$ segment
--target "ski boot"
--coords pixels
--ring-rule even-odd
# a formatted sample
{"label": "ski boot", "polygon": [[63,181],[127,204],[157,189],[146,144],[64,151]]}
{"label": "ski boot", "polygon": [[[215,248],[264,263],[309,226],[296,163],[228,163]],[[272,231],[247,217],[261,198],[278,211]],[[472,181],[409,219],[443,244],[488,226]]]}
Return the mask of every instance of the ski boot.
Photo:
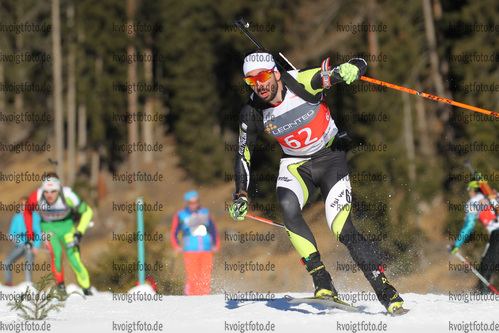
{"label": "ski boot", "polygon": [[314,297],[337,298],[338,294],[333,285],[333,283],[330,275],[325,268],[324,264],[320,261],[320,255],[318,252],[314,252],[307,258],[302,258],[301,261],[305,265],[307,270],[312,276],[315,288]]}
{"label": "ski boot", "polygon": [[404,309],[403,306],[404,301],[396,290],[388,281],[383,271],[382,266],[379,266],[379,270],[372,271],[373,276],[369,281],[374,289],[378,299],[381,303],[387,310],[390,314],[395,315],[403,314],[409,310]]}
{"label": "ski boot", "polygon": [[82,288],[83,292],[85,296],[92,296],[93,294],[90,288]]}
{"label": "ski boot", "polygon": [[64,282],[60,282],[59,284],[58,282],[56,286],[59,292],[64,293],[66,292],[66,287]]}

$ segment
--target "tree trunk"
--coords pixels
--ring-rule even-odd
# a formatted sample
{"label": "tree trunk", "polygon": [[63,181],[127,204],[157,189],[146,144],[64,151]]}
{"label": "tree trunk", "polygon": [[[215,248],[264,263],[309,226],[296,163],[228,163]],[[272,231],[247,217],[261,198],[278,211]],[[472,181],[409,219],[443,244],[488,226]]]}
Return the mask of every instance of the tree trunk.
{"label": "tree trunk", "polygon": [[[435,28],[432,12],[431,0],[423,0],[423,7],[425,23],[425,30],[428,43],[428,48],[431,72],[431,77],[435,87],[437,96],[450,99],[450,95],[445,87],[443,78],[441,74],[440,63],[437,51],[437,44]],[[448,121],[451,108],[449,104],[440,103],[437,108],[440,109],[439,116],[441,122],[445,123]]]}
{"label": "tree trunk", "polygon": [[[2,90],[0,90],[0,112],[6,114],[7,114],[5,99],[5,92]],[[4,141],[7,137],[5,134],[5,131],[6,123],[2,121],[0,123],[0,141]],[[4,71],[4,62],[0,60],[0,82],[5,82]],[[2,47],[0,44],[0,55],[2,52]]]}
{"label": "tree trunk", "polygon": [[52,42],[53,64],[53,70],[54,92],[53,96],[54,101],[55,141],[55,159],[59,162],[56,169],[62,183],[64,184],[64,176],[62,172],[63,168],[63,151],[64,147],[63,118],[62,84],[62,67],[61,44],[60,18],[59,5],[59,0],[52,0],[52,8],[51,12],[52,20]]}
{"label": "tree trunk", "polygon": [[[142,132],[144,143],[153,145],[153,122],[147,120],[142,122]],[[153,85],[153,66],[152,61],[144,61],[145,81],[147,85]],[[152,118],[154,103],[153,96],[147,95],[145,103],[145,109],[144,111],[146,118],[149,114]],[[145,151],[144,162],[148,163],[153,161],[153,151]],[[150,48],[147,48],[144,52],[146,59],[152,59],[152,52]]]}
{"label": "tree trunk", "polygon": [[[433,144],[432,136],[433,136],[431,129],[429,127],[428,116],[425,107],[424,103],[424,99],[417,97],[416,100],[416,105],[417,123],[419,143],[419,150],[429,167],[435,166],[435,155],[436,153]],[[421,85],[419,81],[416,81],[415,86],[417,91],[421,91]]]}
{"label": "tree trunk", "polygon": [[[138,128],[138,123],[132,119],[128,127],[128,144],[132,144],[138,142],[139,131]],[[132,92],[127,94],[128,110],[128,114],[132,117],[137,114],[137,92]],[[136,8],[135,0],[127,0],[126,5],[128,20],[127,25],[133,25]],[[127,83],[132,84],[137,82],[137,72],[135,63],[131,62],[127,68]],[[127,56],[131,56],[137,52],[134,45],[134,32],[128,35],[130,36],[130,41],[127,50]],[[136,171],[138,165],[136,156],[134,153],[129,155],[129,166],[131,170]]]}
{"label": "tree trunk", "polygon": [[[81,170],[83,166],[87,165],[87,156],[86,152],[87,144],[87,125],[86,108],[86,104],[84,101],[78,103],[78,107],[77,114],[78,119],[77,123],[78,129],[78,141],[77,145],[78,149],[77,166],[77,171]],[[77,26],[77,45],[82,45],[85,41],[85,31],[80,24],[76,24]],[[85,58],[83,53],[81,49],[78,49],[78,63],[81,68],[85,68],[84,62]],[[82,95],[81,100],[85,99]]]}
{"label": "tree trunk", "polygon": [[86,105],[81,103],[78,107],[78,171],[87,163],[86,153],[85,151],[87,143],[86,112]]}
{"label": "tree trunk", "polygon": [[437,52],[437,45],[436,41],[435,30],[430,1],[432,0],[423,0],[423,6],[425,22],[425,30],[428,43],[429,53],[429,57],[431,69],[431,74],[435,87],[438,96],[444,97],[446,96],[443,83],[442,77],[440,73],[439,64],[439,60]]}
{"label": "tree trunk", "polygon": [[[16,93],[14,97],[14,108],[16,113],[18,114],[24,111],[24,102],[23,104],[24,95],[22,91],[18,94]],[[21,52],[23,51],[24,47],[24,38],[23,34],[16,34],[15,41],[15,47],[16,51]],[[26,70],[26,66],[18,66],[16,73],[17,79],[22,82],[23,81],[27,81]]]}
{"label": "tree trunk", "polygon": [[[375,56],[379,54],[379,45],[377,33],[376,31],[372,31],[370,28],[367,34],[368,42],[369,54]],[[376,25],[376,5],[375,0],[368,0],[368,9],[367,14],[368,22],[372,25]],[[379,66],[379,62],[375,61],[369,63],[370,71],[375,78],[377,75],[377,69]]]}
{"label": "tree trunk", "polygon": [[415,150],[414,141],[412,120],[411,113],[411,106],[410,101],[409,94],[403,93],[402,95],[404,108],[403,109],[404,113],[403,122],[403,127],[404,139],[406,147],[407,160],[408,170],[408,177],[411,185],[415,184],[416,178],[415,155]]}
{"label": "tree trunk", "polygon": [[68,177],[66,183],[69,186],[73,186],[76,178],[75,148],[76,140],[76,92],[75,71],[76,47],[73,39],[74,27],[74,12],[75,10],[73,1],[68,1],[67,16],[68,28],[70,32],[70,36],[68,60],[67,104],[68,120],[68,135],[67,142],[68,152],[67,159],[68,157],[67,171]]}
{"label": "tree trunk", "polygon": [[[428,42],[429,56],[431,72],[431,77],[437,93],[436,95],[443,98],[452,99],[451,94],[445,86],[441,70],[440,63],[437,51],[437,41],[433,15],[432,10],[431,0],[423,0],[423,6],[426,37]],[[434,120],[432,128],[432,132],[438,132],[433,138],[436,145],[443,149],[447,146],[447,143],[452,141],[455,135],[452,127],[447,125],[452,109],[450,105],[443,103],[438,103],[435,107],[438,113],[433,118]]]}
{"label": "tree trunk", "polygon": [[97,190],[98,185],[100,165],[100,156],[98,151],[97,150],[93,150],[91,156],[90,180],[91,190],[91,195],[92,199],[97,200],[98,196],[98,188]]}

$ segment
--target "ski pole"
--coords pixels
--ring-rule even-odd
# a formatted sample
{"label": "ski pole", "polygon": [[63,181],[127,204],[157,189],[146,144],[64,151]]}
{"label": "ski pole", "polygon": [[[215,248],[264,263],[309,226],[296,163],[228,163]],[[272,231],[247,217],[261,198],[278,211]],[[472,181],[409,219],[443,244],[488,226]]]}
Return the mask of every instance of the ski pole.
{"label": "ski pole", "polygon": [[[246,29],[250,27],[250,25],[243,17],[239,17],[235,19],[234,18],[233,24],[234,26],[242,31],[257,47],[261,49],[265,49],[265,47]],[[282,53],[279,53],[279,55],[283,61],[284,62],[278,61],[280,59],[276,59],[276,64],[279,69],[280,70],[293,69],[297,69],[288,61],[290,60],[286,59]],[[290,67],[286,69],[286,65]]]}
{"label": "ski pole", "polygon": [[496,294],[499,294],[499,293],[496,288],[493,287],[475,268],[458,252],[456,252],[455,255],[468,266],[475,275],[490,289]]}
{"label": "ski pole", "polygon": [[467,166],[476,178],[476,174],[469,160],[466,160],[464,163],[464,165],[466,168]]}
{"label": "ski pole", "polygon": [[429,94],[424,92],[420,92],[415,90],[393,84],[363,76],[360,77],[361,80],[376,84],[397,90],[409,93],[415,95],[423,97],[429,99],[445,103],[474,111],[494,116],[499,118],[499,113],[472,106],[462,103],[440,97]]}
{"label": "ski pole", "polygon": [[263,45],[246,29],[251,25],[245,21],[243,17],[238,17],[233,21],[233,25],[237,28],[241,29],[242,32],[258,47],[262,49],[264,49]]}
{"label": "ski pole", "polygon": [[284,228],[286,227],[284,225],[280,223],[274,222],[270,220],[260,217],[248,213],[247,212],[246,217],[265,223],[276,226]]}

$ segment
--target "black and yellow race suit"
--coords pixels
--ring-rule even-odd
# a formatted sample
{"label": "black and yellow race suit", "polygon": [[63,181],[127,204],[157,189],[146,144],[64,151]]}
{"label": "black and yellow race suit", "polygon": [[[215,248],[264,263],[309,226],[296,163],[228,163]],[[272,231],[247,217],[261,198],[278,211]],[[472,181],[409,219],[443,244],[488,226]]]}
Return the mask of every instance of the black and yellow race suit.
{"label": "black and yellow race suit", "polygon": [[[337,239],[346,246],[355,262],[372,284],[373,279],[383,271],[373,246],[355,228],[350,217],[351,201],[351,187],[344,149],[341,149],[337,137],[338,129],[323,98],[317,103],[309,103],[292,91],[283,82],[282,102],[277,105],[271,105],[263,102],[254,92],[251,96],[249,102],[243,107],[240,113],[239,144],[235,164],[236,193],[247,192],[250,180],[250,162],[258,133],[265,132],[275,137],[281,146],[283,151],[276,188],[283,219],[289,238],[301,257],[306,258],[318,251],[314,236],[302,217],[302,209],[318,187],[321,191],[325,202],[325,212],[328,225]],[[295,70],[287,72],[293,77],[309,92],[315,95],[324,93],[320,66],[301,70]],[[356,58],[348,61],[359,68],[359,75],[363,75],[367,66],[365,60]],[[343,81],[339,76],[333,75],[330,83],[335,84]]]}

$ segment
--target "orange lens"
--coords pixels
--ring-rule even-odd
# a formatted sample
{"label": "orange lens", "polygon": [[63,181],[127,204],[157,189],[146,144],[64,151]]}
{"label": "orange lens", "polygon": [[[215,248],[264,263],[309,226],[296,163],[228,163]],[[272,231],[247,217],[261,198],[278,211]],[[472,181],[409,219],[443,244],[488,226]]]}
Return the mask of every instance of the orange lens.
{"label": "orange lens", "polygon": [[244,77],[245,82],[249,85],[256,85],[256,81],[263,82],[267,81],[270,78],[272,73],[273,73],[274,69],[272,67],[272,69],[265,71],[261,72],[258,74],[254,76],[250,76]]}

